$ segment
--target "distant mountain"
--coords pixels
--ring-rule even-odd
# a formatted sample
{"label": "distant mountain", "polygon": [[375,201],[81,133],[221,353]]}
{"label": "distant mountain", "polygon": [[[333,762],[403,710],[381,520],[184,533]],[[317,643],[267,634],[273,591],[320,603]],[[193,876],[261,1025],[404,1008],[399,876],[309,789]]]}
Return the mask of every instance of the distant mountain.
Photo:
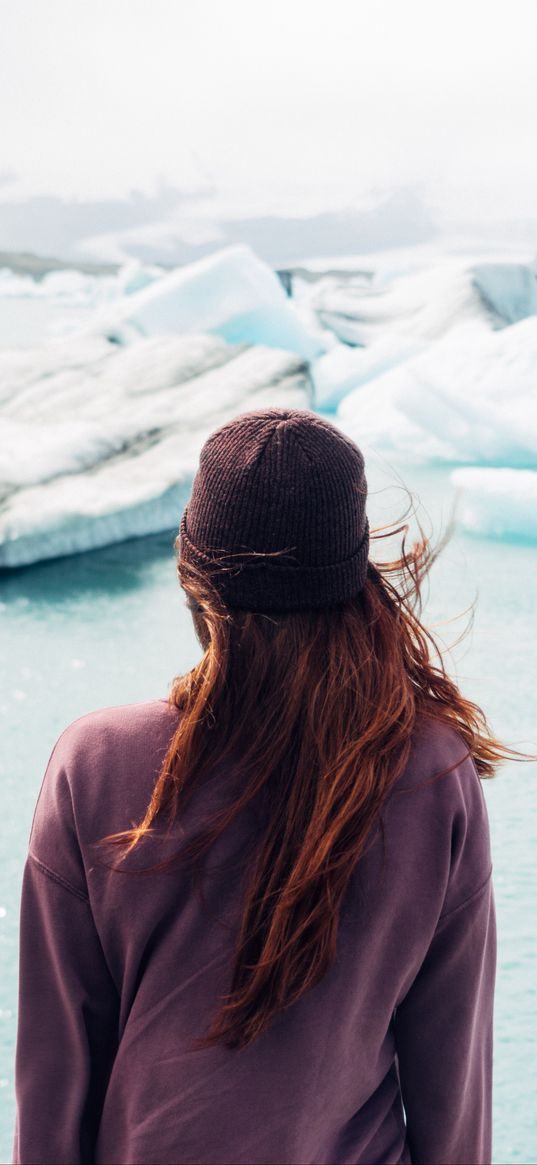
{"label": "distant mountain", "polygon": [[68,200],[49,195],[38,195],[22,201],[0,201],[0,247],[6,251],[29,252],[42,256],[56,255],[65,260],[77,258],[78,244],[84,239],[102,233],[120,233],[128,229],[134,229],[167,217],[186,195],[172,187],[162,186],[157,195],[150,196],[134,191],[128,199],[111,199],[99,201]]}
{"label": "distant mountain", "polygon": [[162,187],[155,197],[135,193],[127,200],[70,201],[50,196],[33,197],[24,202],[0,201],[0,248],[12,252],[31,252],[39,256],[55,255],[78,266],[81,259],[117,263],[132,258],[168,266],[186,263],[213,252],[217,247],[239,242],[250,244],[260,258],[280,268],[316,256],[338,256],[427,242],[438,235],[436,222],[417,192],[411,188],[397,189],[366,209],[349,209],[307,215],[239,214],[232,217],[228,210],[219,209],[218,195],[186,193],[171,187]]}
{"label": "distant mountain", "polygon": [[28,252],[0,251],[0,269],[7,269],[19,275],[29,276],[39,281],[53,271],[70,269],[80,271],[85,274],[98,276],[114,274],[117,270],[117,264],[99,263],[80,260],[67,260],[49,256],[38,255]]}

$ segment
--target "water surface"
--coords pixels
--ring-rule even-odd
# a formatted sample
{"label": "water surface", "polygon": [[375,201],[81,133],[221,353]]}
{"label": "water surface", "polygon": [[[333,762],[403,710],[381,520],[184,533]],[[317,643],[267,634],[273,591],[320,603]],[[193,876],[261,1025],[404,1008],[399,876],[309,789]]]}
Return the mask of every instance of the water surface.
{"label": "water surface", "polygon": [[[33,811],[48,758],[60,731],[74,719],[95,708],[167,695],[172,677],[193,665],[200,653],[175,573],[173,542],[176,531],[18,570],[0,578],[0,714],[2,727],[1,782],[2,790],[0,888],[0,1087],[1,1093],[0,1160],[10,1161],[14,1113],[13,1060],[16,1014],[17,938],[20,883]],[[499,940],[495,1059],[495,1163],[537,1162],[537,1142],[535,1037],[537,1033],[537,940],[535,929],[537,826],[537,766],[508,764],[493,782],[484,782],[491,823]],[[445,622],[477,599],[473,632],[450,654],[450,665],[467,695],[485,705],[497,733],[513,746],[537,749],[535,651],[537,549],[512,543],[497,543],[456,535],[433,570],[427,612],[446,642],[455,641],[466,621]],[[451,496],[447,470],[400,470],[423,503],[436,530],[449,514]],[[404,508],[404,494],[385,483],[395,477],[378,466],[370,467],[372,520],[397,516]]]}

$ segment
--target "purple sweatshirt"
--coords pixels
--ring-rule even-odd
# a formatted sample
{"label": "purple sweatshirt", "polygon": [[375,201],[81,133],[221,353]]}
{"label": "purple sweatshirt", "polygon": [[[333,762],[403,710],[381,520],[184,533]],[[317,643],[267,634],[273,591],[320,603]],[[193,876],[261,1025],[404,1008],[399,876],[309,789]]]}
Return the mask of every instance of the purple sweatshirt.
{"label": "purple sweatshirt", "polygon": [[[492,1027],[496,942],[488,818],[481,783],[459,735],[447,727],[422,724],[414,735],[411,759],[384,806],[385,848],[378,827],[352,875],[343,904],[336,961],[322,981],[280,1015],[258,1040],[239,1052],[219,1046],[191,1053],[189,1039],[207,1030],[219,996],[229,989],[229,959],[241,910],[241,878],[225,875],[225,864],[243,853],[253,822],[246,811],[210,851],[203,901],[183,871],[139,877],[109,873],[97,864],[89,843],[141,820],[179,714],[164,698],[102,709],[76,720],[61,734],[51,754],[34,815],[22,887],[16,1084],[17,1112],[13,1154],[14,1165],[211,1163],[352,1165],[479,1165],[491,1162]],[[142,845],[137,865],[144,867],[171,854],[231,792],[234,772],[222,769],[195,793],[170,837],[148,837]],[[449,765],[456,767],[436,781],[428,780]]]}

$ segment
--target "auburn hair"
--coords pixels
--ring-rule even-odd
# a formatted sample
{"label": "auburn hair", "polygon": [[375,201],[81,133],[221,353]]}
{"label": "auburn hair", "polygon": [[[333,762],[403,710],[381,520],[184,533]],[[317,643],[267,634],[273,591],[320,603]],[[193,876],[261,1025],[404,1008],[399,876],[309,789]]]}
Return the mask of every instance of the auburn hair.
{"label": "auburn hair", "polygon": [[349,879],[375,824],[382,826],[380,809],[408,760],[417,719],[427,717],[457,730],[482,779],[492,777],[502,758],[522,756],[494,738],[481,708],[463,696],[447,673],[439,644],[421,622],[421,583],[442,546],[433,549],[424,535],[407,551],[408,525],[372,531],[372,539],[402,533],[401,553],[397,560],[369,565],[364,589],[354,600],[329,608],[274,615],[226,609],[209,577],[177,558],[177,570],[204,652],[196,667],[173,680],[168,701],[182,712],[168,748],[144,818],[138,825],[99,840],[122,849],[121,862],[154,828],[155,819],[166,810],[171,825],[201,781],[229,757],[241,777],[239,794],[172,858],[142,869],[108,868],[132,874],[160,872],[179,861],[200,870],[208,850],[247,806],[262,804],[261,829],[249,862],[243,908],[230,970],[230,988],[206,1033],[193,1040],[191,1051],[218,1043],[237,1050],[255,1041],[277,1016],[323,978],[335,958],[340,909]]}

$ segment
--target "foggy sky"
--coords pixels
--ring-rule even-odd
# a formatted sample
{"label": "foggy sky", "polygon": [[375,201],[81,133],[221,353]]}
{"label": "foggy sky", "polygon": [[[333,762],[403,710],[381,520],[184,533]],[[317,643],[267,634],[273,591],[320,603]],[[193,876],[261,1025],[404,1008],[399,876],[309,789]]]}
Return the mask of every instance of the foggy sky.
{"label": "foggy sky", "polygon": [[239,0],[0,0],[3,45],[0,51],[0,198],[42,192],[85,198],[125,195],[135,187],[150,193],[162,179],[188,189],[215,186],[225,194],[268,209],[295,205],[315,211],[327,206],[353,204],[375,190],[416,182],[432,206],[449,215],[486,218],[534,215],[537,204],[537,131],[536,4],[516,0],[509,3],[358,0],[271,0],[271,4]]}

